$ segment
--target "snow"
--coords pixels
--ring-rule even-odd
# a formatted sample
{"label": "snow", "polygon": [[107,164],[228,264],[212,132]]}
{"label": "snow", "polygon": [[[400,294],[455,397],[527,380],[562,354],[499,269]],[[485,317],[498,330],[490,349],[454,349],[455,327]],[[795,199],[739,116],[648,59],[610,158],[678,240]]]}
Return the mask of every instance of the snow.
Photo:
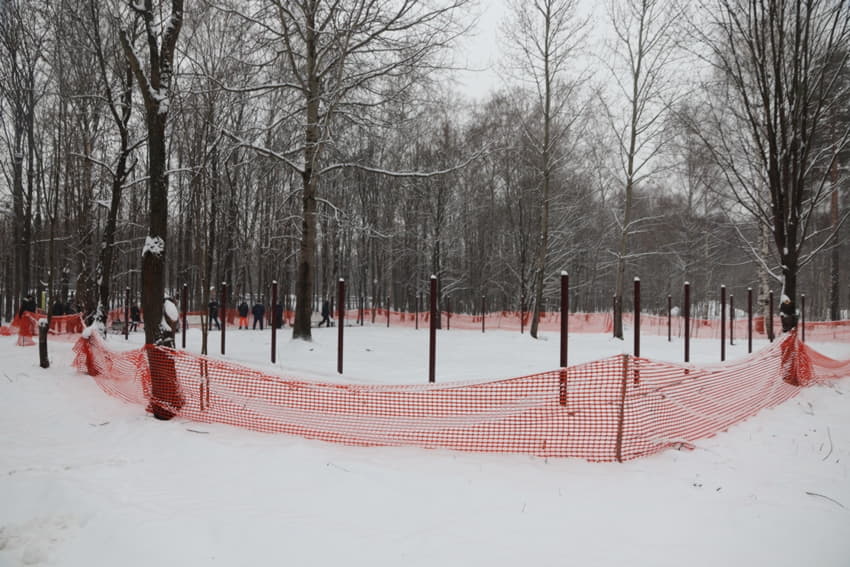
{"label": "snow", "polygon": [[143,248],[142,252],[142,256],[148,253],[159,256],[164,252],[165,248],[165,244],[164,240],[160,237],[156,236],[156,237],[147,236]]}
{"label": "snow", "polygon": [[[15,346],[15,337],[0,337],[0,503],[0,565],[70,566],[229,565],[406,566],[446,565],[725,566],[745,565],[847,567],[850,556],[850,379],[804,389],[796,398],[683,451],[672,450],[623,464],[596,464],[573,459],[543,459],[522,455],[476,454],[437,450],[351,447],[181,420],[158,422],[140,408],[106,396],[89,377],[70,370],[71,343],[50,339],[51,369],[39,369],[37,349]],[[227,330],[227,359],[293,376],[351,382],[427,382],[427,330],[346,327],[345,376],[335,374],[337,329],[315,329],[313,342],[290,341],[288,328],[278,334],[278,364],[269,363],[270,332]],[[526,335],[498,331],[466,332],[451,330],[438,334],[437,381],[514,376],[557,367],[560,343],[552,333],[535,342]],[[632,343],[598,335],[571,335],[570,364],[627,351]],[[641,353],[654,359],[682,361],[683,343],[645,336]],[[692,361],[703,364],[719,361],[718,341],[691,342]],[[832,358],[850,359],[850,344],[822,343],[811,345]],[[126,343],[121,335],[109,335],[108,344],[113,349],[139,348],[144,334],[137,331]],[[729,359],[746,355],[746,340],[726,349]],[[193,329],[187,336],[188,350],[198,351],[201,333]],[[211,333],[211,351],[219,352],[219,333]]]}
{"label": "snow", "polygon": [[164,304],[164,312],[167,317],[172,321],[178,321],[179,317],[179,311],[175,303],[170,299],[165,299]]}

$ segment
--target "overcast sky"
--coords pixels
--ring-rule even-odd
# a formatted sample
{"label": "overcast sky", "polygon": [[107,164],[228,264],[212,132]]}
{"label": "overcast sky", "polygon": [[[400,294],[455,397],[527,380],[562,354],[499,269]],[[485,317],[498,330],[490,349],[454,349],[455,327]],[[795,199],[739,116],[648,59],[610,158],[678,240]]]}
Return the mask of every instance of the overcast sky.
{"label": "overcast sky", "polygon": [[459,42],[456,63],[460,66],[470,67],[471,71],[459,71],[456,75],[459,89],[470,97],[480,99],[499,86],[500,80],[496,71],[497,62],[500,55],[498,44],[498,29],[507,12],[503,0],[480,0],[476,10],[480,17],[477,24],[463,40]]}

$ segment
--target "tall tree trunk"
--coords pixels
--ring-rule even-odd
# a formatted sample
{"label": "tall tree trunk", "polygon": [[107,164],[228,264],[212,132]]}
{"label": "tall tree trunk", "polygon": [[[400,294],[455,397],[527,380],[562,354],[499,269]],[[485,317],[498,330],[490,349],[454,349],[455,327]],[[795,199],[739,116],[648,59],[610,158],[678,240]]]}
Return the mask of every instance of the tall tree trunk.
{"label": "tall tree trunk", "polygon": [[165,267],[167,232],[168,190],[168,179],[166,173],[165,116],[154,109],[148,111],[147,121],[148,125],[149,191],[149,219],[148,236],[142,256],[142,307],[145,318],[145,344],[173,346],[173,337],[165,332],[161,323],[163,316],[163,301],[165,297]]}
{"label": "tall tree trunk", "polygon": [[311,340],[312,295],[314,286],[317,237],[317,192],[318,174],[315,170],[320,151],[319,142],[319,118],[320,86],[316,72],[317,58],[317,39],[314,13],[308,11],[306,30],[307,101],[304,170],[301,175],[303,188],[302,205],[302,237],[296,276],[296,310],[293,328],[293,338]]}
{"label": "tall tree trunk", "polygon": [[[762,313],[765,324],[765,333],[769,333],[769,326],[773,324],[770,318],[770,308],[769,304],[770,282],[769,275],[766,268],[759,264],[758,274],[759,280],[759,285],[758,302],[762,309]],[[770,249],[769,243],[770,241],[770,227],[764,224],[760,224],[759,239],[761,258],[768,258]]]}

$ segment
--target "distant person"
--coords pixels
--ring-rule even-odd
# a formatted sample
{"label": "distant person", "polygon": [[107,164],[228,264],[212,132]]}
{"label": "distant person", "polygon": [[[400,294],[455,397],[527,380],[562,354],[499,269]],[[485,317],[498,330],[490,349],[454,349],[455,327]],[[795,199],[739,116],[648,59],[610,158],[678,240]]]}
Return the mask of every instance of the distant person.
{"label": "distant person", "polygon": [[328,300],[324,300],[322,304],[321,311],[322,319],[317,326],[320,327],[325,324],[329,327],[331,323],[330,318],[330,306]]}
{"label": "distant person", "polygon": [[252,311],[254,318],[253,329],[256,330],[258,323],[262,331],[264,327],[264,323],[265,307],[261,300],[253,306]]}
{"label": "distant person", "polygon": [[283,326],[283,306],[279,302],[274,305],[273,312],[273,324],[275,329],[281,329]]}
{"label": "distant person", "polygon": [[52,306],[51,311],[51,315],[55,317],[59,316],[63,316],[65,313],[64,305],[60,298],[56,298]]}
{"label": "distant person", "polygon": [[248,329],[248,315],[250,310],[248,304],[243,300],[238,306],[237,308],[239,316],[239,329]]}
{"label": "distant person", "polygon": [[35,314],[37,309],[36,301],[33,296],[29,294],[22,300],[20,309],[18,313],[18,317],[23,317],[24,313],[29,312]]}
{"label": "distant person", "polygon": [[220,323],[218,317],[218,302],[213,298],[209,303],[208,307],[209,309],[209,326],[210,330],[213,322],[216,327],[219,331],[221,328]]}
{"label": "distant person", "polygon": [[135,304],[130,307],[130,324],[129,331],[137,331],[139,323],[141,322],[141,315],[140,308]]}

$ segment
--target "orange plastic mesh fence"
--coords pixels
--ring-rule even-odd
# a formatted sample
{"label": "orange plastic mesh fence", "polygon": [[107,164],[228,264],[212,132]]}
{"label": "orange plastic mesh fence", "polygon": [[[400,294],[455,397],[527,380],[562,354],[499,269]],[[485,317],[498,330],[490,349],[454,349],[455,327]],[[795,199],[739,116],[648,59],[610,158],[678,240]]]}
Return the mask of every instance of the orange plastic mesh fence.
{"label": "orange plastic mesh fence", "polygon": [[[570,333],[612,333],[613,321],[611,313],[570,313],[568,325]],[[806,321],[805,326],[806,340],[821,341],[850,341],[850,321],[814,322]],[[484,323],[485,330],[506,330],[519,332],[523,328],[527,330],[531,322],[531,312],[502,311],[486,313]],[[441,312],[441,329],[480,330],[482,326],[482,315],[475,315]],[[721,319],[704,319],[690,318],[690,338],[719,338],[721,334]],[[427,326],[430,321],[429,312],[414,313],[389,311],[390,326],[414,327],[418,323],[420,327]],[[648,335],[668,335],[668,317],[641,313],[641,333]],[[546,332],[559,332],[561,321],[560,312],[543,312],[540,317],[539,330]],[[748,319],[738,317],[732,323],[726,322],[726,336],[732,333],[735,340],[746,340],[748,331]],[[363,323],[372,324],[374,311],[374,324],[387,325],[387,309],[363,310]],[[680,337],[684,336],[684,316],[673,316],[669,323],[671,336]],[[758,338],[768,337],[764,317],[754,317],[753,322],[753,337]],[[360,319],[360,310],[346,310],[345,319],[347,324],[357,324]],[[623,313],[624,326],[632,327],[635,316],[631,313]],[[775,336],[781,333],[781,320],[775,316],[773,326]]]}
{"label": "orange plastic mesh fence", "polygon": [[[612,313],[595,312],[591,313],[570,313],[569,318],[569,333],[611,333],[613,329]],[[850,341],[850,321],[822,322],[807,322],[805,326],[806,339],[816,341]],[[501,311],[485,313],[484,330],[505,330],[518,332],[523,328],[527,330],[531,322],[531,312]],[[482,326],[482,315],[441,312],[441,328],[450,328],[460,330],[480,330]],[[362,318],[364,324],[387,325],[387,310],[382,308],[368,309],[350,309],[345,312],[346,324],[358,324]],[[690,338],[721,338],[721,321],[717,319],[690,318]],[[418,323],[420,327],[429,325],[430,312],[402,312],[390,310],[389,317],[391,326],[414,327]],[[648,335],[668,335],[668,317],[641,313],[641,333]],[[559,312],[542,312],[538,329],[544,332],[560,332],[561,317]],[[731,333],[735,340],[746,340],[748,331],[747,317],[738,317],[730,324],[727,320],[726,337]],[[684,336],[684,318],[678,314],[669,321],[669,331],[673,337]],[[764,317],[759,316],[753,319],[753,336],[758,339],[767,337],[767,328]],[[207,311],[189,311],[187,315],[187,327],[200,329],[201,317],[207,315]],[[225,318],[228,325],[233,326],[238,318],[237,309],[227,308]],[[113,309],[109,314],[109,321],[122,321],[124,314],[123,309]],[[290,326],[294,320],[294,311],[287,310],[283,314],[283,321]],[[624,326],[633,326],[634,318],[633,313],[623,313]],[[781,334],[781,323],[778,315],[774,318],[773,327],[775,335]],[[271,321],[271,310],[266,310],[265,321]],[[338,312],[334,314],[335,321],[340,316]],[[249,314],[249,321],[253,321],[253,315]]]}
{"label": "orange plastic mesh fence", "polygon": [[153,348],[120,353],[110,352],[97,334],[77,341],[75,367],[93,376],[103,390],[128,402],[162,408],[168,413],[194,421],[224,423],[263,432],[284,433],[348,445],[379,446],[407,445],[480,452],[516,452],[555,457],[577,457],[595,461],[627,460],[645,456],[672,445],[682,445],[710,435],[792,397],[808,382],[850,375],[850,361],[833,361],[800,344],[794,332],[741,362],[710,368],[676,365],[623,355],[530,376],[482,383],[471,382],[396,386],[323,383],[271,375],[254,369],[181,351]]}
{"label": "orange plastic mesh fence", "polygon": [[[9,336],[18,333],[18,346],[31,346],[35,344],[35,338],[38,334],[38,321],[47,318],[47,314],[41,313],[24,312],[20,317],[16,316],[10,325],[0,328],[0,335]],[[74,315],[54,316],[50,318],[49,334],[54,335],[74,335],[74,339],[83,329],[83,322],[79,313]]]}

